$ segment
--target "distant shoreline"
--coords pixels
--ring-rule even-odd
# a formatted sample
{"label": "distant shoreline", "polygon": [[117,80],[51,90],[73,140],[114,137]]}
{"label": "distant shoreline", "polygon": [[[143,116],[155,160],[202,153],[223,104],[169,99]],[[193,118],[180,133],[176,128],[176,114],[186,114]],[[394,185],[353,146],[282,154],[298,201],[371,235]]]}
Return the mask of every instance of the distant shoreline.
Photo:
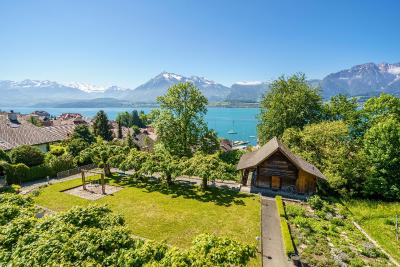
{"label": "distant shoreline", "polygon": [[[17,107],[32,108],[91,108],[144,108],[142,107],[151,108],[158,108],[160,104],[154,103],[125,103],[127,102],[121,103],[104,103],[98,102],[100,103],[80,102],[71,102],[69,103],[39,103],[34,105],[26,106],[19,106]],[[207,107],[232,108],[258,108],[260,103],[236,102],[212,102],[207,105]]]}

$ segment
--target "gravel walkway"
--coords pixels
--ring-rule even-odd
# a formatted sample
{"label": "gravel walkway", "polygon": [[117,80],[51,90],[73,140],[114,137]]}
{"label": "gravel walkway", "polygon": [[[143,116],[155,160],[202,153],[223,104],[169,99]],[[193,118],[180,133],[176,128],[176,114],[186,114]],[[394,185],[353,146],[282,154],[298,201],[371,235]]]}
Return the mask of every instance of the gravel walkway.
{"label": "gravel walkway", "polygon": [[263,256],[263,266],[274,267],[286,267],[293,266],[291,262],[289,262],[284,252],[282,236],[281,235],[280,220],[277,209],[276,203],[274,198],[262,197],[262,218],[261,222],[262,226]]}
{"label": "gravel walkway", "polygon": [[[31,192],[36,189],[44,186],[76,179],[81,177],[81,173],[63,178],[57,179],[59,178],[52,178],[47,181],[47,179],[43,179],[29,182],[23,183],[21,187],[21,194],[26,194]],[[216,180],[218,181],[208,183],[209,186],[213,186],[221,188],[229,189],[239,191],[241,186],[240,184],[234,181],[224,181]],[[175,181],[194,185],[198,185],[200,186],[202,182],[201,178],[193,177],[182,176],[176,178]],[[111,172],[122,172],[117,169],[112,169]],[[124,172],[129,175],[134,173],[132,171]],[[159,176],[155,174],[155,178],[159,178]]]}

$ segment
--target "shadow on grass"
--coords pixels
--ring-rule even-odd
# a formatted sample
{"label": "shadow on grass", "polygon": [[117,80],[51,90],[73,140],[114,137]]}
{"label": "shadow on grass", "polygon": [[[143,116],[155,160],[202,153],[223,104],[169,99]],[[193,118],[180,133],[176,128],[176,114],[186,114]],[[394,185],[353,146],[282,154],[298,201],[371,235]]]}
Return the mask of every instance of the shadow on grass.
{"label": "shadow on grass", "polygon": [[155,179],[151,179],[147,181],[124,179],[118,180],[113,180],[117,185],[139,188],[145,189],[148,192],[158,192],[167,195],[171,196],[173,198],[181,197],[189,199],[193,199],[204,202],[212,202],[216,204],[221,206],[240,205],[245,205],[243,199],[248,198],[253,196],[241,193],[235,190],[230,189],[222,187],[223,188],[210,187],[204,191],[198,186],[191,182],[187,181],[175,181],[173,184],[169,185],[162,183]]}

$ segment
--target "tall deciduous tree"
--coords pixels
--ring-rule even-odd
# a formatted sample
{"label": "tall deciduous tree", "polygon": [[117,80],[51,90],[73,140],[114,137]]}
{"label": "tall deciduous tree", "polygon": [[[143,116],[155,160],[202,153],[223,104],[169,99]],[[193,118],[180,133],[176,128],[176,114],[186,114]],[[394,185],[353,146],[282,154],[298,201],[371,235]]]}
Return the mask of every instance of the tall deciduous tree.
{"label": "tall deciduous tree", "polygon": [[372,173],[368,178],[366,182],[365,191],[366,194],[372,196],[382,196],[394,199],[400,199],[400,128],[400,122],[394,116],[390,116],[373,125],[366,133],[364,139],[364,150],[367,157],[372,168]]}
{"label": "tall deciduous tree", "polygon": [[335,190],[342,193],[360,193],[363,181],[365,177],[363,172],[365,167],[356,147],[353,143],[349,133],[349,129],[346,122],[340,121],[326,121],[305,126],[302,130],[291,128],[285,131],[282,138],[283,142],[295,153],[316,166],[325,174],[331,187]]}
{"label": "tall deciduous tree", "polygon": [[109,141],[113,139],[112,130],[111,131],[111,126],[109,123],[108,118],[106,114],[103,110],[100,110],[96,115],[94,119],[93,127],[94,133],[96,136],[100,136],[101,137],[105,140]]}
{"label": "tall deciduous tree", "polygon": [[373,97],[367,100],[364,106],[363,110],[363,114],[368,122],[370,126],[376,122],[389,116],[393,116],[400,121],[400,98],[392,95],[383,93],[378,97]]}
{"label": "tall deciduous tree", "polygon": [[322,99],[318,88],[314,88],[308,84],[307,80],[303,74],[298,74],[287,78],[283,76],[274,81],[270,87],[270,91],[265,95],[260,104],[261,112],[259,116],[259,122],[257,127],[259,140],[262,145],[275,136],[280,137],[287,128],[301,128],[310,123],[316,122],[320,120],[322,113]]}
{"label": "tall deciduous tree", "polygon": [[202,139],[206,134],[208,130],[204,117],[207,111],[206,106],[208,102],[206,98],[201,93],[192,83],[180,83],[172,86],[165,95],[157,98],[157,100],[160,104],[160,111],[156,117],[155,126],[159,140],[172,155],[181,156],[190,156],[197,147],[202,143]]}

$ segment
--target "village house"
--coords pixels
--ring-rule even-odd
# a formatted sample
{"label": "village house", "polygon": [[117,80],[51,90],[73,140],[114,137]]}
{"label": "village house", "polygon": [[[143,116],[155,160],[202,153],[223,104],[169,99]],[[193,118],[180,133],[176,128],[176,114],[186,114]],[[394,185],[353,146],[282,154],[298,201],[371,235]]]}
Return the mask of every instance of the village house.
{"label": "village house", "polygon": [[51,143],[62,141],[68,138],[73,132],[75,125],[65,125],[42,127],[38,127],[25,120],[22,115],[12,112],[8,113],[4,112],[0,114],[0,149],[7,151],[22,145],[30,145],[38,147],[42,152],[47,152]]}
{"label": "village house", "polygon": [[241,158],[236,169],[242,171],[242,185],[248,188],[250,192],[268,192],[273,193],[280,192],[283,196],[285,193],[292,194],[310,195],[316,192],[316,185],[318,179],[326,180],[325,176],[313,165],[307,162],[298,156],[294,154],[275,137],[256,151],[244,154]]}

